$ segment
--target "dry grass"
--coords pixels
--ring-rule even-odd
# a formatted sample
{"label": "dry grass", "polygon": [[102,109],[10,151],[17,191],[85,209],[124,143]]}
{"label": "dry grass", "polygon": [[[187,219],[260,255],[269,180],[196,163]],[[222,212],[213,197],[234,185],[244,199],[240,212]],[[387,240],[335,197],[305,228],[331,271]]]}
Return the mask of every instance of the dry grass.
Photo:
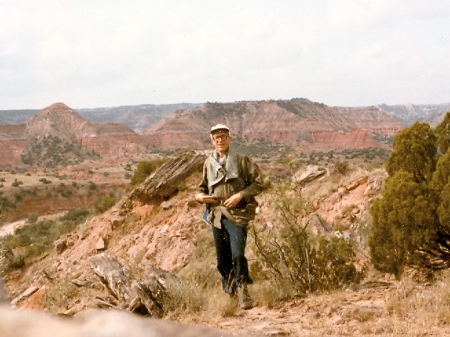
{"label": "dry grass", "polygon": [[268,294],[275,289],[270,289],[263,283],[258,283],[250,287],[252,295],[257,304],[257,308],[243,312],[227,295],[222,293],[219,287],[204,290],[205,304],[198,313],[179,316],[179,321],[216,326],[244,335],[250,335],[262,332],[277,331],[294,336],[307,336],[312,337],[327,336],[450,336],[450,276],[444,276],[440,281],[430,285],[419,284],[409,279],[399,282],[392,281],[391,287],[361,288],[360,289],[310,295],[283,300],[271,298]]}
{"label": "dry grass", "polygon": [[446,277],[432,285],[424,285],[416,284],[408,280],[401,283],[395,289],[390,297],[386,300],[386,310],[392,316],[401,319],[414,317],[417,324],[423,326],[438,326],[450,324],[450,279],[447,275]]}

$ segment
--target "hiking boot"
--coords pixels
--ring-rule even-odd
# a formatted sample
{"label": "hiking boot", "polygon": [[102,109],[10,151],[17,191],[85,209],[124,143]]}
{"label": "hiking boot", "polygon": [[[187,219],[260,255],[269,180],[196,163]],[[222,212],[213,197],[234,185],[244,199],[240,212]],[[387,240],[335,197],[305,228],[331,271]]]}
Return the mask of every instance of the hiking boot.
{"label": "hiking boot", "polygon": [[235,279],[230,280],[230,281],[224,278],[222,278],[222,290],[226,293],[230,295],[231,297],[234,296],[234,295],[236,291],[236,284],[234,280]]}
{"label": "hiking boot", "polygon": [[254,304],[252,299],[251,298],[247,288],[247,286],[248,285],[244,284],[237,288],[238,297],[239,301],[239,305],[241,309],[245,309],[245,310],[253,308]]}

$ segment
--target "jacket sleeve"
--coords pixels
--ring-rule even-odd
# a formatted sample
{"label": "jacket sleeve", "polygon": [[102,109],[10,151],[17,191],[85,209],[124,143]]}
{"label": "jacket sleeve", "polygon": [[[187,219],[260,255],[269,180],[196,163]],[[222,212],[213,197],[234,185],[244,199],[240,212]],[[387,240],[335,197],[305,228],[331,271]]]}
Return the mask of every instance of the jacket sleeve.
{"label": "jacket sleeve", "polygon": [[246,201],[248,201],[260,193],[264,190],[264,185],[263,176],[257,164],[253,163],[253,161],[247,156],[243,156],[241,162],[242,176],[244,179],[247,186],[240,192],[243,196]]}
{"label": "jacket sleeve", "polygon": [[197,189],[196,193],[202,193],[209,194],[208,184],[207,175],[207,160],[206,160],[203,166],[203,170],[202,179]]}

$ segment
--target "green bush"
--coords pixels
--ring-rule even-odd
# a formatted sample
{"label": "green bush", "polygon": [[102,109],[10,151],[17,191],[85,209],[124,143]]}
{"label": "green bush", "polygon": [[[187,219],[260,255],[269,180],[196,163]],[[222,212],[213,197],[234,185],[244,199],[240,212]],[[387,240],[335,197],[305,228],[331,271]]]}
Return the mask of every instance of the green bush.
{"label": "green bush", "polygon": [[71,197],[73,193],[64,183],[60,183],[59,186],[56,187],[55,192],[60,194],[63,198],[70,198],[70,195]]}
{"label": "green bush", "polygon": [[63,221],[69,220],[67,221],[73,221],[79,224],[80,223],[85,221],[89,215],[90,214],[88,210],[86,209],[75,209],[68,211],[66,214],[59,218]]}
{"label": "green bush", "polygon": [[28,223],[32,224],[36,224],[39,217],[39,214],[37,212],[33,212],[29,214],[28,219]]}
{"label": "green bush", "polygon": [[369,239],[369,244],[372,262],[379,271],[390,273],[400,279],[407,266],[424,275],[432,275],[433,271],[450,268],[450,230],[449,226],[450,216],[450,155],[447,138],[450,133],[450,113],[447,113],[440,125],[433,131],[429,124],[417,122],[413,125],[400,131],[395,137],[393,150],[386,164],[386,170],[389,176],[382,194],[382,198],[374,201],[371,208],[372,222],[372,233]]}
{"label": "green bush", "polygon": [[24,184],[23,183],[22,181],[18,181],[16,178],[13,183],[10,185],[13,187],[17,187]]}
{"label": "green bush", "polygon": [[52,312],[56,312],[55,313],[67,310],[68,306],[72,302],[79,292],[78,288],[68,279],[65,278],[54,284],[50,287],[41,300],[42,304]]}
{"label": "green bush", "polygon": [[2,238],[0,242],[0,250],[2,253],[2,273],[7,274],[16,269],[20,269],[27,266],[43,254],[53,249],[53,243],[63,235],[73,230],[75,227],[86,219],[89,213],[87,210],[74,210],[69,212],[57,221],[45,220],[22,226],[16,229],[13,235],[8,235]]}
{"label": "green bush", "polygon": [[337,172],[342,175],[346,175],[349,171],[349,163],[344,161],[345,162],[336,162],[335,164],[335,168],[336,172]]}
{"label": "green bush", "polygon": [[49,180],[47,180],[46,178],[42,178],[38,180],[44,184],[49,184],[53,182]]}
{"label": "green bush", "polygon": [[83,162],[87,158],[99,158],[99,155],[92,151],[92,152],[82,148],[79,144],[67,143],[61,140],[60,138],[50,135],[41,139],[33,138],[28,144],[21,157],[23,163],[31,166],[35,165],[50,168],[54,168],[58,166],[64,166],[77,164]]}
{"label": "green bush", "polygon": [[318,291],[338,289],[346,285],[359,282],[364,275],[364,271],[357,271],[354,265],[355,255],[351,242],[347,242],[344,238],[333,237],[329,240],[323,236],[312,234],[304,220],[306,215],[306,211],[303,200],[292,192],[293,188],[286,184],[274,186],[272,192],[275,217],[272,222],[276,225],[271,225],[260,219],[252,226],[252,235],[254,239],[253,250],[258,257],[255,266],[251,266],[251,270],[261,277],[267,278],[274,288],[283,288],[288,290],[281,293],[285,296],[291,296]]}
{"label": "green bush", "polygon": [[103,213],[109,209],[114,205],[116,204],[119,199],[117,197],[113,196],[102,196],[95,201],[94,201],[92,206],[93,206],[97,214],[99,214]]}
{"label": "green bush", "polygon": [[93,191],[97,189],[97,185],[93,182],[91,181],[90,180],[88,184],[90,185],[88,187],[90,191]]}
{"label": "green bush", "polygon": [[131,178],[131,186],[134,187],[140,184],[158,168],[164,163],[167,161],[167,158],[158,158],[150,161],[142,161],[138,163],[137,168],[134,174]]}

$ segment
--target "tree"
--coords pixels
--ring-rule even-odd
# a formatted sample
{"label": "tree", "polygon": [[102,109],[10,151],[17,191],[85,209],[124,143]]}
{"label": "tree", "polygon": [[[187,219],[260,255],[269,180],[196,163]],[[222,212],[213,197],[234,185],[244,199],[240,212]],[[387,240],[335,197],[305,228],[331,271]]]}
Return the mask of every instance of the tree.
{"label": "tree", "polygon": [[371,208],[373,228],[369,243],[372,262],[377,270],[393,274],[399,279],[402,274],[405,266],[421,265],[423,256],[422,252],[430,250],[429,245],[433,245],[437,237],[435,229],[438,221],[436,216],[435,205],[431,196],[433,192],[427,184],[417,183],[411,173],[401,171],[387,180],[382,199],[375,200]]}
{"label": "tree", "polygon": [[396,135],[394,142],[394,148],[386,164],[386,169],[389,175],[381,198],[374,201],[371,208],[371,213],[373,221],[372,231],[369,241],[372,262],[378,270],[393,274],[399,279],[406,267],[411,267],[417,270],[433,271],[450,267],[450,149],[443,155],[438,152],[438,147],[443,150],[442,138],[437,131],[442,135],[449,134],[450,123],[445,119],[434,132],[428,124],[417,122],[410,127],[403,130]]}
{"label": "tree", "polygon": [[393,150],[387,162],[386,167],[389,176],[393,176],[398,171],[402,170],[411,173],[417,182],[429,182],[432,174],[435,169],[436,161],[436,137],[429,124],[417,122],[414,125],[399,132],[395,137],[393,146]]}
{"label": "tree", "polygon": [[441,153],[444,154],[446,153],[450,145],[450,112],[447,112],[442,122],[436,127],[435,131],[437,135],[437,144],[439,147]]}

